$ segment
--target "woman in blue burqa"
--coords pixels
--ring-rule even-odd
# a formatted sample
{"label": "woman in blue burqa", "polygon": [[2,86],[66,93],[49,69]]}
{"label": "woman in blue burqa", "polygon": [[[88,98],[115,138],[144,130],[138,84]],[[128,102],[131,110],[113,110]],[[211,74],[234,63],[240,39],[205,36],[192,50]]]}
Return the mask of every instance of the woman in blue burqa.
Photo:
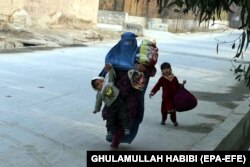
{"label": "woman in blue burqa", "polygon": [[[116,131],[111,140],[106,138],[107,141],[112,143],[110,147],[117,149],[120,143],[131,143],[134,139],[137,134],[139,126],[143,119],[144,111],[144,95],[148,84],[149,78],[154,76],[156,72],[155,67],[146,67],[145,65],[136,63],[136,55],[139,49],[138,49],[136,37],[138,37],[134,33],[126,32],[121,35],[120,41],[110,50],[106,56],[105,60],[105,64],[109,63],[114,67],[116,75],[115,83],[114,84],[118,87],[120,91],[120,95],[127,108],[126,109],[129,116],[130,126],[131,126],[130,131],[130,135],[125,136],[123,130],[118,122],[116,122]],[[128,75],[128,70],[135,69],[139,71],[144,73],[146,79],[144,89],[143,91],[135,89],[131,86],[130,81]],[[102,111],[102,115],[105,120],[109,112],[111,112],[111,108],[105,106]],[[104,76],[106,72],[101,72],[100,75]]]}

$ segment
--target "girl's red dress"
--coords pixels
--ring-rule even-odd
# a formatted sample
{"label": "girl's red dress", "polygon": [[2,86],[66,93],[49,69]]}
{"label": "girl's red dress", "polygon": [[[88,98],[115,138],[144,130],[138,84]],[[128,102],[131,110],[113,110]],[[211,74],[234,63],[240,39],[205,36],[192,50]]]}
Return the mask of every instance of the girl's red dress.
{"label": "girl's red dress", "polygon": [[163,76],[162,75],[151,91],[152,92],[155,94],[162,86],[162,110],[168,111],[173,110],[175,109],[174,102],[174,98],[177,91],[180,85],[177,78],[174,75],[173,78],[171,80],[166,78]]}

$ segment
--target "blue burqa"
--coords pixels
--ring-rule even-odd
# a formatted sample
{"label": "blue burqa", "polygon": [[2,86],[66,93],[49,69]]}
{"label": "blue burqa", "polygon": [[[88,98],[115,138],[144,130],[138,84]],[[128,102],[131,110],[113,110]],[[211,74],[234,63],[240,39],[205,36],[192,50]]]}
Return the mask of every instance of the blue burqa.
{"label": "blue burqa", "polygon": [[[112,64],[117,73],[117,75],[123,75],[121,76],[117,76],[117,78],[123,78],[118,81],[118,82],[122,83],[126,82],[125,83],[124,87],[120,87],[121,93],[123,88],[130,84],[128,80],[123,74],[127,75],[127,71],[134,68],[134,67],[136,56],[138,49],[136,37],[137,37],[134,33],[128,32],[126,32],[121,35],[121,40],[112,48],[111,49],[106,56],[105,60],[105,64],[108,63]],[[131,131],[130,135],[123,136],[122,138],[114,142],[114,138],[113,136],[113,141],[107,139],[107,141],[112,142],[113,147],[118,147],[118,146],[120,142],[125,143],[131,143],[137,134],[139,126],[143,118],[144,106],[144,96],[143,98],[144,92],[138,92],[140,93],[135,93],[135,96],[137,96],[135,104],[139,105],[138,106],[138,109],[136,118],[133,122],[131,126]],[[119,139],[119,132],[115,135],[117,139],[118,137]],[[104,113],[106,109],[104,108],[103,113]],[[105,75],[103,72],[101,75]],[[125,101],[128,99],[124,99]],[[142,100],[138,100],[141,99],[142,97]]]}
{"label": "blue burqa", "polygon": [[105,61],[106,65],[108,63],[112,64],[114,68],[121,70],[126,70],[133,69],[136,56],[137,48],[137,42],[136,37],[137,37],[134,33],[128,32],[126,32],[121,35],[121,40],[110,50],[106,56]]}

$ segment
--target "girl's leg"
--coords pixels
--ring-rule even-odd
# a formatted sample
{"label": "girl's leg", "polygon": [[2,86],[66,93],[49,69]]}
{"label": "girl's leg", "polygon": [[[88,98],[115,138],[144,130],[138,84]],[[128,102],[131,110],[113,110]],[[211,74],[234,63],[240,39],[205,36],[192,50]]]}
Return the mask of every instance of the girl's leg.
{"label": "girl's leg", "polygon": [[172,111],[170,114],[170,118],[171,120],[174,124],[174,126],[178,126],[178,124],[176,118],[176,111]]}
{"label": "girl's leg", "polygon": [[161,124],[164,125],[165,125],[165,121],[167,120],[167,110],[165,110],[163,102],[162,101],[161,110],[162,119]]}

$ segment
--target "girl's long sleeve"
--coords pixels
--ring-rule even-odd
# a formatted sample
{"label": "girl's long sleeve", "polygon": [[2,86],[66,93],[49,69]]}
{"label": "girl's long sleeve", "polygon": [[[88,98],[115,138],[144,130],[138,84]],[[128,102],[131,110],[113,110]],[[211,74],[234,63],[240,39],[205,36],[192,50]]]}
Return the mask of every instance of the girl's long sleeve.
{"label": "girl's long sleeve", "polygon": [[162,82],[161,78],[160,78],[151,91],[152,92],[155,94],[158,90],[159,92],[159,90],[162,85],[162,83],[161,80]]}

